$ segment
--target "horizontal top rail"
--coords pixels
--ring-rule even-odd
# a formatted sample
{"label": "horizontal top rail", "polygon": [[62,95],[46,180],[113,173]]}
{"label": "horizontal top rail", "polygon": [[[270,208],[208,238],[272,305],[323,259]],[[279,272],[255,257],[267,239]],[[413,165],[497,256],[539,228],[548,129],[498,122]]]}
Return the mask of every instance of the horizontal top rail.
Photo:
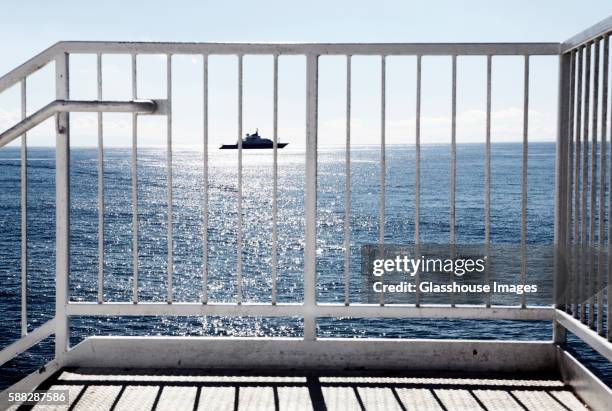
{"label": "horizontal top rail", "polygon": [[4,146],[34,127],[56,114],[62,112],[117,112],[134,113],[151,114],[157,110],[157,102],[150,100],[116,101],[84,101],[62,100],[55,100],[24,119],[4,132],[0,134],[0,147]]}
{"label": "horizontal top rail", "polygon": [[240,54],[299,55],[555,55],[559,54],[560,43],[268,43],[194,43],[172,42],[116,42],[94,41],[63,41],[55,44],[0,78],[0,93],[49,63],[57,56],[64,53],[154,54],[207,54],[230,55]]}
{"label": "horizontal top rail", "polygon": [[585,30],[575,35],[561,44],[560,53],[566,53],[599,37],[603,36],[612,32],[612,16],[610,16],[605,19]]}
{"label": "horizontal top rail", "polygon": [[110,42],[96,41],[92,42],[66,41],[57,44],[59,51],[69,53],[126,53],[149,54],[256,54],[311,55],[466,55],[554,55],[559,53],[559,43],[283,43],[187,43],[165,42]]}

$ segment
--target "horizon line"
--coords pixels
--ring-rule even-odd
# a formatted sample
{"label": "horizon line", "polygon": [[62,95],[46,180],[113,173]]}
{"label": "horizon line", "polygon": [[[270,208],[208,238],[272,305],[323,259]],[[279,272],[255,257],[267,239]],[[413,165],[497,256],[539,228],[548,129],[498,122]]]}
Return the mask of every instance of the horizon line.
{"label": "horizon line", "polygon": [[[202,148],[202,144],[172,144],[173,148],[183,149],[188,148]],[[346,144],[319,144],[317,148],[346,148]],[[425,143],[421,142],[420,146],[430,146],[451,145],[451,142],[431,142]],[[539,144],[556,143],[556,139],[547,139],[545,140],[539,140],[529,141],[528,144]],[[416,143],[385,143],[386,147],[392,146],[396,147],[411,146],[416,146]],[[524,144],[520,139],[515,141],[491,141],[491,144]],[[361,144],[351,144],[351,147],[372,147],[381,148],[379,143]],[[155,145],[148,144],[136,146],[139,148],[166,148],[167,144],[161,144]],[[457,142],[456,145],[485,145],[486,141],[478,142],[471,142]],[[54,148],[56,145],[28,145],[28,148]],[[131,145],[104,145],[104,148],[131,148]],[[71,148],[98,148],[98,145],[72,145]],[[305,148],[307,145],[293,143],[292,147]],[[21,148],[20,144],[5,146],[8,148]],[[218,147],[220,144],[209,144],[208,147]],[[598,139],[599,145],[601,143]],[[273,149],[266,149],[271,151]]]}

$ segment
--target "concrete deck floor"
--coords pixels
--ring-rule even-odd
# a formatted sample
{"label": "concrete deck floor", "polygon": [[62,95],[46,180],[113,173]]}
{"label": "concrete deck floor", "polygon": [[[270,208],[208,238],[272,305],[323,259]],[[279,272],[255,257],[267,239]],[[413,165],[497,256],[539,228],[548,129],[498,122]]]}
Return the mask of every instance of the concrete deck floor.
{"label": "concrete deck floor", "polygon": [[571,390],[555,376],[524,377],[458,375],[390,373],[338,373],[334,374],[312,373],[287,373],[223,372],[207,373],[195,371],[86,369],[63,369],[39,388],[69,390],[70,404],[66,406],[22,406],[17,409],[52,410],[259,410],[486,410],[583,410],[587,409]]}

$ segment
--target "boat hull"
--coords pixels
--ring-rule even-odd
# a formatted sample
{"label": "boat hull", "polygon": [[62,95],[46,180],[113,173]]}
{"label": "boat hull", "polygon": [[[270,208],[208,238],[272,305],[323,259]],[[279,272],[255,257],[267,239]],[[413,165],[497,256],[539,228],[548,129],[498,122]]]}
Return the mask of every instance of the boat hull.
{"label": "boat hull", "polygon": [[[243,143],[242,146],[243,149],[273,149],[273,144],[255,144]],[[238,149],[238,145],[236,144],[225,144],[221,146],[220,145],[219,149]],[[277,148],[281,149],[288,145],[290,143],[277,143]]]}

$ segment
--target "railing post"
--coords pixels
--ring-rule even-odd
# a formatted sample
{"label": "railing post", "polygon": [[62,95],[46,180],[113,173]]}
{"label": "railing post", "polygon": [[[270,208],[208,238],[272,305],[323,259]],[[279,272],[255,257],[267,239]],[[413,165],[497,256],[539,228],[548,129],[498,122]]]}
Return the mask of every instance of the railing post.
{"label": "railing post", "polygon": [[[555,174],[555,205],[554,228],[554,250],[555,254],[554,261],[554,289],[553,295],[555,307],[559,308],[559,297],[566,291],[567,279],[565,275],[567,250],[566,251],[567,233],[567,192],[568,170],[568,143],[569,101],[570,67],[571,57],[569,53],[559,55],[558,105]],[[558,344],[565,342],[565,328],[558,323],[556,319],[553,319],[553,341]]]}
{"label": "railing post", "polygon": [[305,176],[305,235],[304,270],[304,340],[316,340],[316,320],[315,316],[316,300],[316,247],[317,185],[317,131],[318,109],[318,56],[310,53],[307,57],[307,80],[306,125],[306,153]]}
{"label": "railing post", "polygon": [[[28,330],[27,305],[27,290],[28,265],[27,217],[28,194],[27,161],[28,156],[27,143],[27,135],[25,132],[21,137],[21,152],[20,183],[21,194],[20,198],[21,214],[21,337],[27,336]],[[21,120],[25,119],[27,115],[27,92],[26,79],[21,80]]]}
{"label": "railing post", "polygon": [[[55,354],[56,360],[61,362],[68,349],[69,343],[69,325],[66,310],[68,300],[70,261],[70,165],[69,113],[57,113],[56,118],[56,313]],[[55,59],[56,79],[56,99],[69,99],[69,57],[67,53],[62,53]]]}

